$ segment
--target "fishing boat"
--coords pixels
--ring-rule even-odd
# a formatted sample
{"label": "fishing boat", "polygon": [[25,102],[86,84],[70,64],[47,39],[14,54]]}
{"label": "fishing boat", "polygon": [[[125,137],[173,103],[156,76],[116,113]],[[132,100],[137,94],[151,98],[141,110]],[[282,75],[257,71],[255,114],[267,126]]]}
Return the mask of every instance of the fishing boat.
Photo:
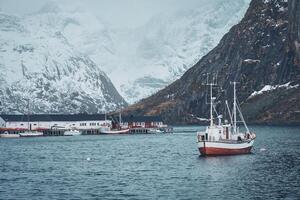
{"label": "fishing boat", "polygon": [[5,132],[0,134],[0,138],[19,138],[20,136],[20,135],[15,133],[11,133],[7,131],[5,131]]}
{"label": "fishing boat", "polygon": [[26,131],[19,133],[20,137],[38,137],[43,136],[43,132],[38,131],[34,130],[26,130]]}
{"label": "fishing boat", "polygon": [[73,129],[65,131],[63,135],[66,136],[78,136],[82,134],[82,132],[78,130]]}
{"label": "fishing boat", "polygon": [[20,137],[38,137],[43,136],[43,132],[42,132],[35,130],[31,130],[31,125],[29,121],[31,120],[29,120],[30,118],[30,100],[28,100],[28,106],[27,121],[27,130],[23,131],[24,132],[19,133]]}
{"label": "fishing boat", "polygon": [[[210,84],[210,126],[208,126],[204,132],[197,132],[197,138],[198,150],[202,156],[234,155],[245,154],[250,153],[253,146],[254,141],[256,137],[255,133],[250,132],[244,118],[240,108],[237,102],[236,93],[236,82],[233,82],[234,90],[233,108],[232,115],[227,100],[226,103],[226,107],[228,111],[230,118],[230,123],[226,120],[222,124],[222,116],[217,113],[215,105],[215,97],[213,97],[213,89],[212,89],[215,84]],[[239,116],[245,128],[245,132],[241,132],[237,124],[237,111],[239,114]],[[213,110],[217,116],[215,119],[218,119],[216,124],[214,120]]]}
{"label": "fishing boat", "polygon": [[[125,134],[129,133],[130,129],[126,128],[125,129],[121,127],[122,119],[121,115],[121,111],[120,110],[119,117],[119,122],[118,122],[119,124],[117,128],[113,129],[112,130],[111,126],[107,123],[104,124],[106,125],[100,128],[100,133],[103,134]],[[106,116],[106,112],[105,115],[105,122],[107,121]]]}

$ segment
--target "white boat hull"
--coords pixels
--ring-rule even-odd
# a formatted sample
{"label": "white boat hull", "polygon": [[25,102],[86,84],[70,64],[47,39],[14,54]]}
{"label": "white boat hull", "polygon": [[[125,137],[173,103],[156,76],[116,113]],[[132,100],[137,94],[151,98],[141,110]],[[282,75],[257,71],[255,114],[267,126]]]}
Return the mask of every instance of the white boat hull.
{"label": "white boat hull", "polygon": [[27,132],[21,133],[20,134],[19,133],[20,137],[38,137],[43,136],[43,133],[42,132],[38,132],[37,130],[37,132],[31,131]]}
{"label": "white boat hull", "polygon": [[250,153],[254,142],[254,140],[250,140],[248,141],[244,141],[240,142],[232,141],[233,142],[227,141],[198,141],[198,148],[201,155],[205,156],[209,156],[209,155],[213,156],[222,155],[233,155],[246,154]]}
{"label": "white boat hull", "polygon": [[18,134],[7,134],[3,133],[5,134],[0,134],[0,138],[18,138],[21,136]]}
{"label": "white boat hull", "polygon": [[124,134],[129,133],[129,129],[125,129],[123,130],[104,130],[100,132],[103,134]]}
{"label": "white boat hull", "polygon": [[157,134],[164,133],[164,132],[158,129],[149,129],[148,132],[150,134]]}
{"label": "white boat hull", "polygon": [[64,134],[64,136],[78,136],[83,134],[79,131],[65,131]]}

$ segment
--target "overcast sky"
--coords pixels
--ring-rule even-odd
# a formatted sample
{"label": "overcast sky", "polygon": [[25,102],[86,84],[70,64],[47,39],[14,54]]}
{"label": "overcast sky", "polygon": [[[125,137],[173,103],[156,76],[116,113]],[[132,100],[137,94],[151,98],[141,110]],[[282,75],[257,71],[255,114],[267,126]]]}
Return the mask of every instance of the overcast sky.
{"label": "overcast sky", "polygon": [[[125,26],[136,26],[140,25],[144,23],[154,15],[161,12],[169,12],[174,11],[180,9],[193,8],[211,0],[52,0],[52,2],[56,2],[62,9],[68,11],[73,10],[77,8],[87,10],[95,14],[111,24],[111,25],[116,26],[124,25]],[[37,11],[50,0],[0,0],[0,7],[3,12],[11,13],[16,14],[26,14]]]}

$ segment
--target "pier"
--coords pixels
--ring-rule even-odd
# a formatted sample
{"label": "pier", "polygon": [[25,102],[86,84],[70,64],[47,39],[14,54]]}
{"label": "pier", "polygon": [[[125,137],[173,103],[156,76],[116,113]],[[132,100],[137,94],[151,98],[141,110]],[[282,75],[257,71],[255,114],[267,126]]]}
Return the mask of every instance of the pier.
{"label": "pier", "polygon": [[145,134],[168,133],[173,132],[173,129],[162,122],[162,119],[158,116],[134,116],[132,115],[123,117],[122,122],[119,117],[111,116],[107,116],[103,114],[74,114],[70,115],[64,114],[40,114],[36,115],[27,116],[23,115],[0,115],[0,133],[15,134],[23,133],[26,131],[40,132],[44,136],[64,136],[66,132],[75,131],[80,135],[99,135],[104,134],[103,129],[115,130],[130,129],[126,134]]}

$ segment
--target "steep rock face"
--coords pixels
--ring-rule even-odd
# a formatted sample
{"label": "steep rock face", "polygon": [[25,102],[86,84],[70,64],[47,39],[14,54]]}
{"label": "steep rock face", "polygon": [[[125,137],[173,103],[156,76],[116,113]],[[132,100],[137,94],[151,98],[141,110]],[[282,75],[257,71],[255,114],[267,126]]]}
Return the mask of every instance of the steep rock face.
{"label": "steep rock face", "polygon": [[289,21],[292,23],[289,23],[289,45],[295,53],[296,54],[295,58],[296,60],[296,64],[300,65],[300,2],[296,0],[290,0],[289,3],[289,11],[290,9],[289,16]]}
{"label": "steep rock face", "polygon": [[[154,95],[128,108],[127,112],[143,114],[161,114],[165,120],[171,123],[197,123],[197,117],[208,117],[207,92],[207,88],[205,85],[207,78],[207,73],[210,80],[217,79],[219,87],[217,94],[217,101],[223,102],[226,99],[232,100],[232,88],[230,81],[238,81],[238,100],[242,104],[242,108],[248,121],[260,123],[300,123],[299,109],[299,102],[300,98],[299,93],[299,66],[297,62],[297,43],[299,35],[297,31],[299,28],[299,9],[298,2],[294,1],[276,0],[271,1],[261,0],[253,0],[250,5],[242,21],[231,29],[222,39],[216,48],[215,48],[205,56],[193,67],[184,74],[180,79]],[[266,85],[270,86],[268,90],[262,90]],[[221,104],[219,104],[217,109],[222,110]]]}
{"label": "steep rock face", "polygon": [[[1,113],[23,113],[27,112],[27,103],[30,99],[30,104],[31,112],[38,113],[74,113],[83,112],[94,113],[101,112],[105,110],[114,110],[126,104],[104,72],[88,57],[81,54],[72,46],[68,42],[64,35],[57,29],[56,25],[58,21],[47,18],[43,18],[45,10],[39,16],[39,21],[29,16],[25,18],[0,13],[0,91]],[[56,9],[48,9],[46,13],[53,13]]]}

